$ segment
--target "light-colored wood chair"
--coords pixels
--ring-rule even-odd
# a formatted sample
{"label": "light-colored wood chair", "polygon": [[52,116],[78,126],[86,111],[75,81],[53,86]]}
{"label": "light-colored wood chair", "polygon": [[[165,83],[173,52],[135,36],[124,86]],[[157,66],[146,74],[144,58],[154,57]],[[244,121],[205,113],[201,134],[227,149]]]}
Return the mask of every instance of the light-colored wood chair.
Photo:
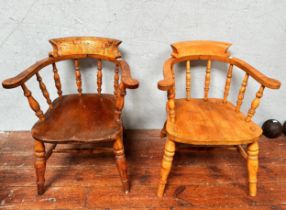
{"label": "light-colored wood chair", "polygon": [[[49,40],[54,48],[48,57],[37,62],[16,76],[6,80],[2,83],[4,88],[13,88],[21,86],[31,108],[39,119],[33,127],[31,131],[34,141],[35,166],[37,181],[37,190],[39,195],[44,193],[46,163],[48,159],[55,150],[58,144],[92,144],[106,142],[113,142],[113,149],[115,156],[117,166],[125,192],[129,192],[129,185],[127,173],[127,164],[125,158],[123,140],[123,124],[121,118],[121,113],[124,106],[124,98],[127,88],[134,89],[139,85],[138,81],[131,78],[130,70],[128,65],[125,61],[121,59],[121,54],[118,48],[121,41],[107,38],[91,37],[70,37]],[[97,77],[91,79],[97,82],[97,93],[83,93],[82,87],[81,72],[79,62],[85,58],[89,58],[97,60]],[[73,94],[63,95],[62,87],[58,70],[56,63],[65,60],[70,60],[74,63],[75,78],[74,82],[77,88],[77,93]],[[111,85],[114,86],[114,93],[110,94],[102,93],[103,62],[109,62],[114,64],[114,81]],[[42,111],[39,104],[32,95],[26,84],[31,78],[35,78],[38,82],[44,98],[49,106],[46,112]],[[55,100],[51,100],[49,93],[40,74],[44,67],[51,66],[51,74],[54,78],[56,88],[58,96]],[[51,146],[46,150],[47,144]]]}
{"label": "light-colored wood chair", "polygon": [[[161,198],[163,195],[168,176],[170,172],[175,151],[176,142],[197,145],[217,146],[220,145],[236,146],[247,162],[249,186],[249,193],[252,197],[256,195],[256,189],[258,165],[258,140],[262,133],[262,129],[251,120],[260,102],[265,87],[277,90],[280,86],[280,82],[274,79],[269,78],[261,73],[249,64],[237,58],[231,57],[228,49],[231,44],[222,42],[206,41],[188,41],[171,44],[173,51],[171,57],[164,63],[164,80],[158,81],[158,89],[168,92],[167,113],[167,120],[161,132],[161,136],[167,136],[162,164],[161,177],[157,194]],[[223,98],[209,98],[209,92],[211,77],[211,66],[213,61],[223,62],[229,65],[226,75],[226,79]],[[191,98],[191,62],[196,60],[202,60],[207,62],[204,86],[204,98]],[[175,75],[174,64],[184,62],[186,65],[186,98],[175,99]],[[238,93],[237,102],[235,105],[228,101],[228,97],[232,79],[233,67],[235,66],[246,73],[245,74]],[[243,114],[240,110],[244,97],[249,76],[258,82],[260,86],[252,102],[247,114]],[[243,145],[247,145],[247,150],[246,152]]]}

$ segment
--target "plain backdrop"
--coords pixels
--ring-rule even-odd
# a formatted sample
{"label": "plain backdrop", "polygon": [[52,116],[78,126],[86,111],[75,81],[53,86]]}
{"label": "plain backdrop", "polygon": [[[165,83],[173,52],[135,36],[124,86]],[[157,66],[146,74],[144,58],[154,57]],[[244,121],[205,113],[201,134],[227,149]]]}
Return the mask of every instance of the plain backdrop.
{"label": "plain backdrop", "polygon": [[[14,76],[35,62],[47,56],[51,48],[48,39],[69,36],[97,36],[115,38],[123,41],[120,47],[123,53],[123,58],[130,64],[133,77],[140,81],[139,89],[127,91],[125,107],[123,116],[127,129],[156,129],[161,128],[166,117],[165,111],[166,93],[157,89],[157,81],[163,78],[162,71],[163,62],[170,56],[171,51],[170,44],[177,41],[190,40],[213,40],[230,42],[234,45],[230,49],[233,56],[245,60],[267,75],[278,79],[283,83],[280,90],[265,90],[263,99],[254,119],[259,125],[267,119],[276,118],[282,122],[286,121],[286,93],[285,89],[286,73],[286,1],[278,0],[231,0],[172,0],[168,1],[164,0],[151,1],[145,0],[60,0],[0,0],[0,76],[1,80]],[[0,87],[0,130],[28,130],[37,119],[29,107],[26,99],[23,95],[21,88],[7,90]],[[210,97],[222,97],[225,80],[227,65],[214,63],[211,74]],[[96,69],[94,60],[85,60],[81,65],[84,92],[96,92]],[[192,97],[203,97],[203,88],[205,68],[205,62],[197,62],[192,65]],[[63,62],[58,66],[65,95],[76,91],[73,67],[70,62]],[[178,64],[176,72],[177,97],[184,97],[185,91],[185,73],[184,66]],[[235,69],[229,98],[235,103],[238,91],[243,75],[239,69]],[[250,79],[242,109],[246,112],[259,86],[255,81]],[[103,88],[104,92],[112,92],[113,81],[112,76],[112,66],[104,63],[104,75]],[[42,76],[52,97],[57,97],[52,76],[52,70],[49,66],[43,70]],[[48,108],[39,90],[37,80],[33,77],[27,84],[36,98],[40,101],[43,109]]]}

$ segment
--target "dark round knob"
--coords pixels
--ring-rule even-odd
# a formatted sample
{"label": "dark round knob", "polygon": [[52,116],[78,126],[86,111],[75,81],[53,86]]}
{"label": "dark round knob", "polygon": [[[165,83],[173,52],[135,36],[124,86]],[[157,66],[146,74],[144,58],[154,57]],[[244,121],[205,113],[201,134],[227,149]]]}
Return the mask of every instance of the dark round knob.
{"label": "dark round knob", "polygon": [[285,136],[286,134],[286,120],[283,125],[283,132]]}
{"label": "dark round knob", "polygon": [[277,120],[273,119],[270,119],[264,122],[262,127],[263,131],[263,134],[267,137],[271,138],[275,138],[281,135],[282,133],[283,128],[282,127],[281,123]]}

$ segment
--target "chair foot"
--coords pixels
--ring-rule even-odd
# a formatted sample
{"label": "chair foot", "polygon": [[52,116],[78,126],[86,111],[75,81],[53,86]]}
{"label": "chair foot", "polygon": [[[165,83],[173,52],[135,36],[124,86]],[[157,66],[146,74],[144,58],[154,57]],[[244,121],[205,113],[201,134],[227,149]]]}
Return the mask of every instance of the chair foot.
{"label": "chair foot", "polygon": [[171,169],[172,165],[173,157],[175,153],[175,142],[171,141],[172,140],[167,139],[165,146],[164,155],[162,163],[161,173],[161,177],[157,193],[157,196],[161,198],[161,196],[162,198],[164,193],[166,182],[167,184],[167,179]]}
{"label": "chair foot", "polygon": [[249,184],[249,195],[252,196],[256,196],[257,190],[257,180],[258,162],[258,157],[259,149],[258,142],[256,141],[248,145],[248,149],[247,151],[248,155],[247,164],[248,168]]}
{"label": "chair foot", "polygon": [[45,146],[43,142],[36,140],[35,139],[34,145],[34,149],[35,161],[34,165],[36,174],[37,188],[38,195],[42,195],[44,193],[45,189],[44,187],[45,183],[45,175],[46,165],[45,150]]}
{"label": "chair foot", "polygon": [[116,163],[121,179],[123,187],[123,189],[126,194],[129,193],[129,189],[130,189],[127,172],[127,165],[125,156],[124,152],[124,148],[122,140],[122,138],[121,136],[117,138],[114,143],[113,148],[115,155]]}
{"label": "chair foot", "polygon": [[37,184],[37,191],[38,195],[43,195],[45,191],[44,184],[44,183],[40,184]]}

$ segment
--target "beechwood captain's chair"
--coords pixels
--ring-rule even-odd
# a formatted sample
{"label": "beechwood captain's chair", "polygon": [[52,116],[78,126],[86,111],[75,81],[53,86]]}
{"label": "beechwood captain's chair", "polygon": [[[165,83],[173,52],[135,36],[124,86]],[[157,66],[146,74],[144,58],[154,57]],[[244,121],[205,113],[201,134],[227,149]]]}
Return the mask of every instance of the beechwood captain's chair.
{"label": "beechwood captain's chair", "polygon": [[[116,162],[125,193],[129,192],[129,186],[127,174],[127,166],[125,158],[123,142],[123,126],[121,118],[121,114],[124,104],[124,97],[126,93],[126,88],[134,89],[138,87],[138,81],[131,78],[130,70],[128,65],[121,57],[118,47],[121,41],[107,38],[89,37],[69,37],[50,40],[53,50],[48,57],[37,62],[18,75],[3,82],[3,88],[14,88],[20,86],[28,100],[30,106],[39,119],[33,127],[31,131],[34,141],[35,166],[37,181],[37,186],[38,194],[44,194],[44,189],[46,162],[55,149],[58,144],[90,144],[107,141],[113,142],[113,148],[116,158]],[[79,61],[85,58],[97,59],[97,93],[89,94],[83,93],[82,88],[81,72],[79,64]],[[75,82],[78,93],[66,95],[62,94],[61,82],[56,63],[65,60],[72,60],[74,64]],[[108,94],[102,93],[102,79],[103,75],[102,71],[103,61],[109,62],[113,63],[115,68],[114,83],[114,94]],[[44,81],[40,75],[41,70],[47,66],[52,66],[54,81],[58,96],[55,100],[51,100]],[[27,80],[36,78],[39,84],[42,94],[49,106],[46,112],[42,111],[39,104],[32,95],[26,84]],[[46,152],[45,147],[45,143],[52,144]]]}
{"label": "beechwood captain's chair", "polygon": [[[231,57],[228,49],[231,44],[222,42],[204,41],[188,41],[175,43],[171,45],[173,50],[172,55],[164,64],[164,80],[158,81],[158,88],[168,92],[167,113],[167,120],[161,132],[161,136],[167,136],[162,164],[161,177],[157,194],[161,198],[163,195],[168,176],[170,172],[175,151],[175,142],[197,145],[217,146],[219,145],[236,146],[247,162],[249,186],[249,193],[252,197],[256,195],[256,190],[258,163],[258,140],[262,133],[261,128],[251,120],[260,102],[265,87],[276,89],[280,88],[280,82],[267,77],[250,65],[239,59]],[[209,98],[209,90],[211,79],[211,66],[213,61],[222,62],[229,65],[226,75],[226,79],[223,98]],[[207,62],[204,86],[204,98],[191,98],[191,63],[196,60],[202,60]],[[175,99],[175,75],[174,64],[184,62],[186,65],[186,98]],[[243,114],[240,110],[244,97],[249,76],[258,82],[260,86],[252,102],[247,114]],[[228,97],[230,89],[234,67],[246,72],[239,90],[236,105],[228,101]],[[246,152],[243,145],[247,145],[247,150]]]}

